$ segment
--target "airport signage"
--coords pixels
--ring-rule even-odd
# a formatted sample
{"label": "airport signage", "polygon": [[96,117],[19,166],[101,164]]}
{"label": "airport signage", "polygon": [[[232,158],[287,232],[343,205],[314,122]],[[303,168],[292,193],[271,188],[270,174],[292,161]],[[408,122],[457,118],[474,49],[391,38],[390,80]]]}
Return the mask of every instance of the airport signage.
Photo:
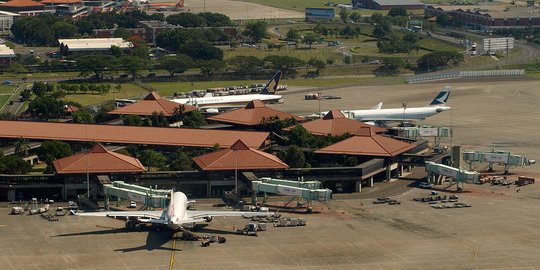
{"label": "airport signage", "polygon": [[504,50],[508,50],[514,48],[514,39],[513,37],[509,37],[507,38],[493,38],[483,39],[483,48],[484,52],[488,52],[486,53]]}
{"label": "airport signage", "polygon": [[508,154],[490,153],[485,153],[484,156],[484,160],[488,162],[495,163],[507,163],[508,161]]}

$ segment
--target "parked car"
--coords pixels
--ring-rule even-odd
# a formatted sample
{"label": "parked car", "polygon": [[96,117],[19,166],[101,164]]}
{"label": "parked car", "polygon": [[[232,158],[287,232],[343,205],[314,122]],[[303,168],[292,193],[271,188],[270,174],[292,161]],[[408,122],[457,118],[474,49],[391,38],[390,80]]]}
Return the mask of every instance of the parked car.
{"label": "parked car", "polygon": [[129,205],[128,204],[128,208],[136,208],[137,206],[135,201],[131,201]]}

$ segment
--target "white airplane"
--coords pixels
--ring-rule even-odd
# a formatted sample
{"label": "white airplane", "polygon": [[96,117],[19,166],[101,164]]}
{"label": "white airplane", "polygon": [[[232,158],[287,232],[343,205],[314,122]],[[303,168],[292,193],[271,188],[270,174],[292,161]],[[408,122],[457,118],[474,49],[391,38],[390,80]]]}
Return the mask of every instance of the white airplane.
{"label": "white airplane", "polygon": [[245,106],[250,102],[257,99],[265,103],[277,103],[282,101],[282,95],[277,95],[275,94],[278,89],[279,83],[283,72],[278,71],[266,85],[260,94],[233,95],[225,96],[215,96],[211,93],[207,93],[204,97],[196,98],[188,98],[172,99],[171,101],[182,104],[186,104],[197,107],[204,113],[214,113],[216,114],[220,112]]}
{"label": "white airplane", "polygon": [[[380,123],[383,122],[406,122],[423,120],[439,113],[451,109],[451,107],[447,106],[447,101],[450,95],[451,87],[448,86],[443,88],[429,105],[422,107],[411,107],[382,109],[382,101],[374,107],[368,110],[348,110],[342,111],[346,117],[364,122]],[[323,112],[320,114],[324,115],[328,112]]]}
{"label": "white airplane", "polygon": [[189,225],[193,225],[200,222],[211,222],[214,217],[239,217],[271,216],[275,213],[268,212],[252,212],[230,211],[197,211],[187,210],[189,204],[195,202],[188,200],[186,195],[182,192],[171,192],[171,197],[168,207],[161,211],[108,211],[98,212],[78,213],[79,216],[97,216],[119,218],[117,217],[127,218],[126,224],[126,228],[131,229],[135,228],[135,225],[141,223],[165,226],[172,230],[183,230],[184,226]]}

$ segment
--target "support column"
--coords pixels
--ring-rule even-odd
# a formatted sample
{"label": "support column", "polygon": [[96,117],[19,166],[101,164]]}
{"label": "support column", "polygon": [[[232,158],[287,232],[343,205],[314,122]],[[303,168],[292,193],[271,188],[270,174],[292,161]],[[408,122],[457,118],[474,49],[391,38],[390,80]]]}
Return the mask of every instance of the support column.
{"label": "support column", "polygon": [[374,185],[374,177],[372,176],[371,175],[368,179],[368,185],[369,187],[373,187]]}
{"label": "support column", "polygon": [[387,167],[386,165],[385,174],[386,172],[385,179],[388,181],[392,180],[391,179],[391,167],[389,164]]}
{"label": "support column", "polygon": [[206,191],[207,195],[205,195],[209,198],[212,197],[211,190],[211,183],[208,179],[207,184],[207,193]]}
{"label": "support column", "polygon": [[362,188],[362,181],[361,179],[356,181],[355,182],[355,192],[361,192]]}

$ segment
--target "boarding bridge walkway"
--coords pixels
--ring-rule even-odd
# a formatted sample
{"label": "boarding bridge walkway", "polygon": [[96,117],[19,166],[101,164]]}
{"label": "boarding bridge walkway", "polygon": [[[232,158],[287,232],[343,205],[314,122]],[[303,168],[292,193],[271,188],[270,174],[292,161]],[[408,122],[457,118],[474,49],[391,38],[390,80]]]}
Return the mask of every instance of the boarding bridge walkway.
{"label": "boarding bridge walkway", "polygon": [[279,195],[295,196],[310,202],[313,201],[326,202],[331,200],[332,192],[330,189],[321,189],[321,182],[317,181],[304,181],[306,182],[266,178],[260,178],[259,181],[253,181],[252,185],[253,203],[255,204],[257,200],[257,194],[260,192]]}
{"label": "boarding bridge walkway", "polygon": [[444,177],[449,177],[453,179],[456,183],[458,191],[463,189],[463,183],[478,183],[480,175],[478,172],[468,171],[442,164],[427,161],[425,165],[425,169],[428,174],[428,182],[436,184],[442,184]]}
{"label": "boarding bridge walkway", "polygon": [[493,150],[489,151],[463,151],[463,160],[469,165],[469,169],[472,170],[475,163],[489,163],[489,171],[493,171],[493,164],[498,163],[504,165],[504,173],[508,175],[510,166],[529,166],[535,164],[535,160],[530,160],[525,156],[512,154],[511,152],[502,150]]}
{"label": "boarding bridge walkway", "polygon": [[172,190],[164,190],[148,188],[136,185],[131,184],[127,184],[122,181],[115,181],[111,184],[107,184],[103,185],[105,197],[105,208],[109,210],[109,201],[110,197],[115,197],[119,199],[125,200],[129,200],[141,203],[148,207],[161,208],[165,208],[168,204],[170,194]]}

